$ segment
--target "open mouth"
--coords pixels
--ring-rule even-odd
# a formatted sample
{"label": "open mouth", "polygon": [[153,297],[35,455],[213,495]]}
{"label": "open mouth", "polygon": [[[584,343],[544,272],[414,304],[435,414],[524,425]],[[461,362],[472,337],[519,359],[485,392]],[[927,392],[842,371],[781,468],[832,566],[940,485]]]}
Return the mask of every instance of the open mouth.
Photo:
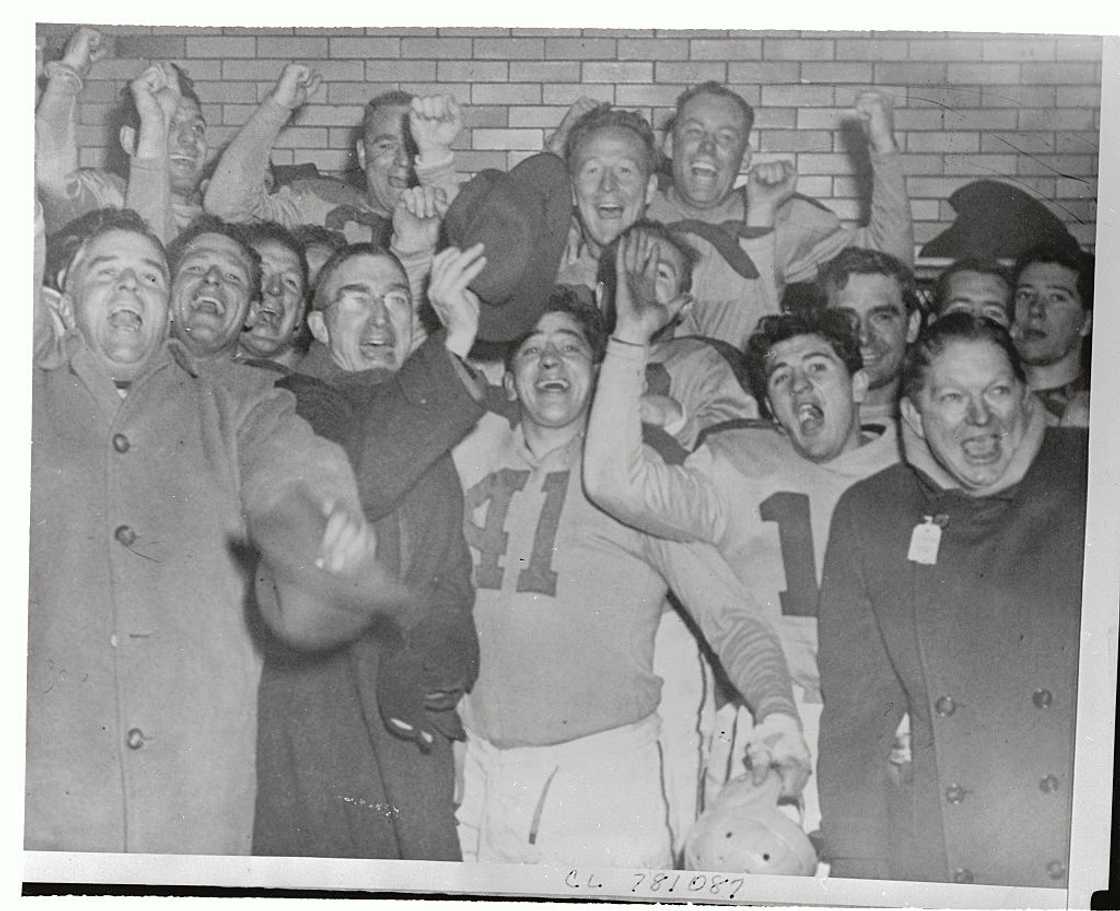
{"label": "open mouth", "polygon": [[534,387],[539,391],[554,394],[562,394],[567,392],[570,388],[570,382],[563,378],[556,377],[538,380]]}
{"label": "open mouth", "polygon": [[276,327],[280,324],[283,315],[280,310],[270,307],[262,307],[258,312],[258,322],[265,323],[272,327]]}
{"label": "open mouth", "polygon": [[194,313],[213,315],[219,317],[224,315],[226,308],[224,302],[215,296],[207,295],[200,295],[194,299],[192,306]]}
{"label": "open mouth", "polygon": [[979,465],[985,465],[995,463],[1001,458],[1002,452],[1001,438],[997,435],[985,435],[962,441],[961,448],[967,461],[972,464]]}
{"label": "open mouth", "polygon": [[623,206],[615,204],[602,204],[597,206],[595,210],[600,219],[605,220],[617,220],[622,218],[623,212]]}
{"label": "open mouth", "polygon": [[690,167],[690,171],[694,180],[703,183],[709,183],[714,182],[718,174],[718,169],[713,165],[707,162],[693,162]]}
{"label": "open mouth", "polygon": [[795,415],[799,428],[803,434],[814,434],[824,426],[824,413],[818,404],[810,402],[801,403],[796,409]]}
{"label": "open mouth", "polygon": [[1030,341],[1040,340],[1046,338],[1047,333],[1043,329],[1034,327],[1027,326],[1020,329],[1019,337],[1023,340]]}
{"label": "open mouth", "polygon": [[393,339],[386,336],[381,336],[363,340],[360,345],[360,350],[365,357],[370,358],[380,358],[393,351]]}
{"label": "open mouth", "polygon": [[139,313],[132,310],[122,308],[113,311],[109,316],[109,325],[116,330],[138,332],[142,326],[143,320]]}

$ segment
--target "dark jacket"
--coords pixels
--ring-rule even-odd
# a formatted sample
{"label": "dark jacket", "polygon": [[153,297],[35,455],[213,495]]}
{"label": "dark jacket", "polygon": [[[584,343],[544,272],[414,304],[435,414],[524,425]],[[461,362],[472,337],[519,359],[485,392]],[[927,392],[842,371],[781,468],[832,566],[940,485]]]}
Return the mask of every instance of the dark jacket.
{"label": "dark jacket", "polygon": [[[382,716],[387,712],[398,718],[412,704],[420,716],[408,719],[451,729],[454,695],[441,713],[422,708],[424,694],[439,691],[462,694],[477,676],[478,646],[472,615],[471,559],[462,535],[462,492],[449,451],[483,413],[443,346],[442,332],[425,342],[395,375],[340,371],[322,346],[315,344],[299,368],[312,375],[292,374],[277,383],[295,393],[299,411],[321,435],[341,443],[354,466],[363,508],[377,535],[379,558],[427,601],[428,613],[409,630],[377,624],[350,645],[327,653],[299,654],[275,643],[266,656],[260,691],[257,790],[254,854],[452,860],[460,859],[453,812],[453,766],[450,739],[438,732],[428,752],[388,730]],[[385,707],[389,688],[394,692],[394,709]]]}
{"label": "dark jacket", "polygon": [[[834,512],[821,589],[819,658],[824,699],[818,769],[824,832],[833,875],[1065,888],[1069,848],[1087,469],[1087,433],[1050,427],[1022,480],[1000,493],[978,498],[942,489],[914,467],[900,463],[849,489]],[[888,823],[888,756],[899,720],[907,710],[911,717],[913,777],[899,795],[897,820]],[[927,515],[943,525],[935,565],[908,560],[912,532]]]}

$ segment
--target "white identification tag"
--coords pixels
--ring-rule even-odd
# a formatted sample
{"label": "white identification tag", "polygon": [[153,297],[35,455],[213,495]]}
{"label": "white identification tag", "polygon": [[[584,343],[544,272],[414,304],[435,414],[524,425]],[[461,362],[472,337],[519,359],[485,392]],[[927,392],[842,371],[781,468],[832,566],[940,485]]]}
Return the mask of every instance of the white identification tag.
{"label": "white identification tag", "polygon": [[941,526],[934,521],[933,516],[925,516],[923,522],[915,526],[913,530],[908,553],[908,560],[925,565],[935,565],[937,561],[941,535]]}

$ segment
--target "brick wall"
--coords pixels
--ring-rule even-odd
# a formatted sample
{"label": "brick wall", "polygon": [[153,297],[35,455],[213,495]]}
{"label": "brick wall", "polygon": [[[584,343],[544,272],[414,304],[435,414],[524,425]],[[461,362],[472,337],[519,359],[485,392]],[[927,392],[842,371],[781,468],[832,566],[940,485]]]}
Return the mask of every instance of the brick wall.
{"label": "brick wall", "polygon": [[[180,61],[195,79],[215,150],[223,146],[270,90],[285,63],[296,60],[315,64],[325,84],[280,137],[272,159],[279,164],[312,161],[324,172],[340,173],[354,167],[352,144],[364,101],[381,91],[399,87],[418,93],[451,93],[466,106],[467,127],[458,145],[459,169],[507,168],[542,147],[543,138],[579,95],[588,95],[641,112],[661,128],[682,88],[708,78],[727,83],[756,107],[757,118],[751,144],[757,160],[796,156],[801,190],[822,200],[846,220],[861,218],[859,167],[849,129],[844,128],[845,109],[861,89],[875,85],[894,96],[898,139],[904,152],[919,245],[954,219],[946,198],[956,188],[976,178],[997,178],[1016,184],[1046,202],[1084,245],[1094,243],[1102,46],[1099,38],[927,32],[808,32],[451,28],[320,29],[316,28],[190,28],[107,26],[112,56],[95,65],[81,101],[79,137],[82,164],[102,165],[110,142],[108,123],[117,92],[152,59]],[[58,57],[71,25],[39,25],[48,60]]]}

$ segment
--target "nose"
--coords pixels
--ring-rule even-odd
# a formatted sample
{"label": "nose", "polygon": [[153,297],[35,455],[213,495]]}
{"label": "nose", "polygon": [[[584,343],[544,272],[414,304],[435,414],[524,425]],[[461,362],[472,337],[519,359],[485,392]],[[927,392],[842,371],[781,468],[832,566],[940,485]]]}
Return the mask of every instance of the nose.
{"label": "nose", "polygon": [[560,360],[558,351],[553,345],[549,344],[544,347],[540,359],[541,366],[546,367],[557,364]]}
{"label": "nose", "polygon": [[870,346],[873,336],[868,319],[861,319],[859,326],[859,342],[862,347],[866,347]]}
{"label": "nose", "polygon": [[407,168],[410,164],[410,160],[407,145],[403,140],[397,147],[394,157],[394,164],[400,167]]}
{"label": "nose", "polygon": [[806,390],[811,388],[808,373],[803,370],[793,370],[792,377],[791,389],[796,392]]}
{"label": "nose", "polygon": [[379,326],[384,325],[388,320],[388,311],[382,298],[375,297],[373,300],[373,305],[370,311],[370,319],[373,324]]}
{"label": "nose", "polygon": [[982,396],[974,396],[970,398],[966,419],[969,424],[975,426],[985,426],[991,421],[991,413],[989,408]]}
{"label": "nose", "polygon": [[617,188],[618,184],[617,177],[611,168],[606,168],[600,179],[599,186],[600,192],[610,192]]}
{"label": "nose", "polygon": [[268,295],[274,297],[278,297],[282,296],[282,287],[280,275],[272,275],[266,277],[264,282],[263,291]]}
{"label": "nose", "polygon": [[700,151],[709,154],[713,154],[715,150],[716,145],[714,137],[710,134],[706,133],[701,138],[699,147]]}
{"label": "nose", "polygon": [[212,265],[206,272],[204,276],[204,281],[208,284],[221,284],[221,271],[217,265]]}
{"label": "nose", "polygon": [[138,279],[135,271],[131,268],[125,268],[119,275],[117,281],[118,287],[125,288],[136,288],[138,284]]}

